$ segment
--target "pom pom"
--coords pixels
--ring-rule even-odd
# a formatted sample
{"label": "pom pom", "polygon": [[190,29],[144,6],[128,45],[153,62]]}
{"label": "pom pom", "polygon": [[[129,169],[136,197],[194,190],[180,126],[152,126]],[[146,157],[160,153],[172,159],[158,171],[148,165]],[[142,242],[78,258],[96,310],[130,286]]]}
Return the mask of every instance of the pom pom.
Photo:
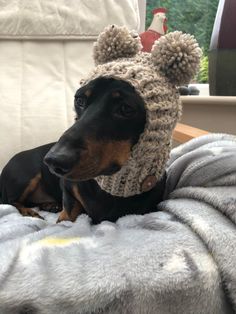
{"label": "pom pom", "polygon": [[127,58],[132,57],[140,51],[142,47],[140,41],[139,36],[132,33],[125,27],[120,27],[113,25],[105,28],[103,32],[99,36],[94,46],[93,56],[96,65],[104,63],[115,60],[119,58]]}
{"label": "pom pom", "polygon": [[187,84],[194,76],[197,72],[199,67],[201,55],[202,53],[197,42],[195,38],[189,34],[185,34],[179,31],[175,31],[163,36],[153,45],[152,52],[152,60],[155,65],[165,74],[172,83],[176,85],[180,85]]}

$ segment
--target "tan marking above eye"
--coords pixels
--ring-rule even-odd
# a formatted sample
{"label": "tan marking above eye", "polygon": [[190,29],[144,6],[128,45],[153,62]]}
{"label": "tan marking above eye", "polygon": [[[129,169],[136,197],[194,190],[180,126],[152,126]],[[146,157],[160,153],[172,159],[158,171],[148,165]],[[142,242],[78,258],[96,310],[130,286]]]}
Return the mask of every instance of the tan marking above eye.
{"label": "tan marking above eye", "polygon": [[90,97],[92,93],[92,89],[87,89],[84,94],[85,94],[86,97]]}
{"label": "tan marking above eye", "polygon": [[120,97],[120,93],[117,91],[113,91],[112,93],[112,97],[116,98]]}

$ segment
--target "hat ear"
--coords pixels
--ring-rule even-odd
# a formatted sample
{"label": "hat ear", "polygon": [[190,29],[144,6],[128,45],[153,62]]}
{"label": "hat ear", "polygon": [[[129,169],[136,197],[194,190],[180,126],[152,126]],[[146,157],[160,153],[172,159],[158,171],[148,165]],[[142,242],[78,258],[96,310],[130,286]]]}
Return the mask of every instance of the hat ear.
{"label": "hat ear", "polygon": [[112,61],[116,59],[125,57],[127,58],[132,57],[138,53],[141,49],[141,45],[140,40],[138,35],[133,34],[125,27],[119,27],[115,25],[112,25],[105,28],[104,30],[99,36],[94,46],[93,54],[94,60],[96,65]]}
{"label": "hat ear", "polygon": [[200,60],[202,52],[195,38],[189,34],[185,34],[179,31],[175,31],[163,36],[158,40],[154,43],[152,50],[152,61],[164,74],[173,84],[178,85],[187,84],[196,73],[199,67]]}

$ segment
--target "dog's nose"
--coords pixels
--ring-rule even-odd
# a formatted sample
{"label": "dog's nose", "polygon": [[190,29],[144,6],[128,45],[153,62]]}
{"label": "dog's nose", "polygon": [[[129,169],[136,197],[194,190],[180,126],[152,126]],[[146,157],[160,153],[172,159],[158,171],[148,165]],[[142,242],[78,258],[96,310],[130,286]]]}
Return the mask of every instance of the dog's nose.
{"label": "dog's nose", "polygon": [[66,156],[62,155],[55,155],[52,153],[50,153],[46,155],[44,159],[44,162],[49,168],[52,172],[60,176],[63,176],[70,172],[73,166],[73,163],[70,162]]}

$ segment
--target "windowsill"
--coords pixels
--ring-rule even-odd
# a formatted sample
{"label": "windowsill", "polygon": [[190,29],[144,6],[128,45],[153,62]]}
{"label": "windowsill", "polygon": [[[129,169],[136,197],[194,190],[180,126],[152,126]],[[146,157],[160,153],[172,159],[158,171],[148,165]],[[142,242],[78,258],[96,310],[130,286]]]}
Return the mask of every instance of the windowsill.
{"label": "windowsill", "polygon": [[181,119],[181,123],[189,125],[209,132],[224,133],[232,134],[236,135],[236,126],[235,122],[236,112],[236,96],[210,96],[202,93],[202,87],[206,89],[209,85],[201,84],[206,86],[200,86],[200,96],[181,96],[181,100],[183,105],[183,114]]}
{"label": "windowsill", "polygon": [[192,104],[204,104],[206,103],[208,105],[222,105],[236,106],[236,96],[181,96],[180,98],[183,104],[183,105]]}
{"label": "windowsill", "polygon": [[199,104],[215,105],[223,105],[236,106],[236,96],[209,96],[209,85],[207,84],[189,84],[192,86],[196,86],[200,91],[200,95],[198,96],[182,96],[180,97],[183,104],[183,105],[194,104]]}

